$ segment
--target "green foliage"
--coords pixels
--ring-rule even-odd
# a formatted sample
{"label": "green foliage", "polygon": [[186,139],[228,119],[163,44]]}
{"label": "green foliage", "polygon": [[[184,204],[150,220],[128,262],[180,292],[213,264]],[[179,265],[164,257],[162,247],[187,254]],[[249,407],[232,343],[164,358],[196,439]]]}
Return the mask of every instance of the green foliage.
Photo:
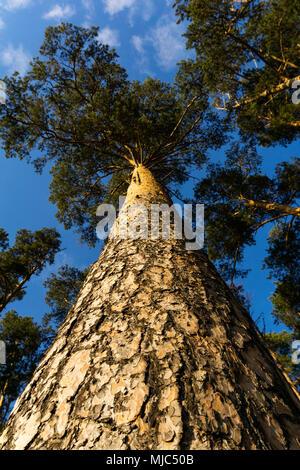
{"label": "green foliage", "polygon": [[12,301],[22,299],[25,293],[26,284],[34,274],[39,274],[47,263],[52,264],[56,253],[60,250],[60,236],[55,229],[44,228],[33,232],[23,229],[17,232],[14,244],[9,249],[8,234],[1,228],[0,235],[0,312]]}
{"label": "green foliage", "polygon": [[292,103],[292,83],[300,78],[299,71],[299,25],[300,5],[297,0],[246,0],[242,1],[228,0],[175,0],[174,6],[180,22],[185,18],[189,23],[186,33],[187,47],[195,50],[195,59],[183,63],[178,75],[179,82],[185,87],[193,87],[196,94],[200,85],[208,89],[216,108],[223,110],[225,118],[238,128],[245,137],[256,137],[261,145],[287,144],[299,136],[300,122],[300,107]]}
{"label": "green foliage", "polygon": [[[49,343],[50,329],[46,326],[38,326],[31,317],[18,315],[15,310],[6,312],[0,321],[0,339],[6,343],[7,359],[6,365],[0,368],[0,429],[5,421],[11,405],[20,393],[24,386],[30,378],[40,358],[41,353]],[[34,274],[39,274],[46,265],[54,262],[55,255],[60,249],[60,236],[55,229],[44,228],[33,232],[23,229],[17,232],[14,243],[10,248],[8,234],[0,228],[0,310],[1,313],[9,303],[23,298],[27,284]]]}
{"label": "green foliage", "polygon": [[[237,280],[247,275],[248,271],[240,267],[243,261],[244,251],[247,246],[255,245],[257,232],[268,223],[272,228],[269,233],[267,254],[263,265],[268,271],[275,284],[275,290],[271,297],[273,308],[272,312],[278,323],[281,322],[289,328],[294,339],[298,339],[300,334],[299,312],[300,308],[300,280],[299,259],[300,255],[299,234],[299,216],[294,215],[295,206],[299,197],[300,185],[299,158],[290,163],[284,162],[277,165],[274,178],[261,173],[259,157],[253,153],[253,147],[236,145],[235,149],[231,147],[224,165],[219,164],[209,165],[206,177],[195,187],[195,199],[205,204],[205,241],[208,255],[218,266],[223,277],[230,281],[231,287],[245,305],[245,299]],[[284,355],[278,345],[270,348],[277,354],[281,363],[295,382],[300,369],[291,363],[291,344],[284,343],[287,349]]]}
{"label": "green foliage", "polygon": [[48,322],[54,322],[56,327],[60,325],[66,316],[72,305],[73,305],[88,272],[88,269],[80,270],[76,268],[65,265],[60,267],[57,275],[53,274],[44,282],[44,287],[48,288],[45,300],[51,310],[44,318]]}
{"label": "green foliage", "polygon": [[279,333],[272,332],[264,335],[266,342],[268,346],[275,354],[276,358],[283,368],[286,371],[296,387],[299,387],[300,383],[300,365],[292,362],[291,354],[292,348],[292,343],[295,338],[295,335],[284,330]]}
{"label": "green foliage", "polygon": [[27,382],[30,378],[39,361],[42,352],[48,344],[47,331],[40,327],[31,317],[25,316],[21,317],[13,310],[7,312],[0,321],[0,338],[6,343],[6,365],[0,367],[0,430],[5,421],[11,405],[19,395]]}
{"label": "green foliage", "polygon": [[[5,341],[7,352],[7,364],[0,368],[0,429],[3,424],[10,410],[10,406],[17,397],[35,369],[42,351],[48,343],[49,337],[49,330],[36,324],[31,317],[21,317],[14,311],[7,311],[0,321],[0,339]],[[2,228],[0,231],[0,313],[4,310],[10,302],[22,299],[25,293],[25,289],[28,282],[34,274],[39,274],[46,265],[54,262],[55,255],[60,249],[60,236],[55,229],[44,228],[33,232],[23,229],[17,232],[14,243],[10,248],[8,235]]]}
{"label": "green foliage", "polygon": [[1,250],[6,250],[8,247],[9,246],[8,235],[3,228],[0,228],[0,246]]}
{"label": "green foliage", "polygon": [[[206,212],[206,244],[209,255],[213,261],[219,260],[222,264],[221,268],[228,278],[232,278],[237,274],[241,275],[242,271],[236,272],[237,263],[241,261],[244,248],[255,244],[255,235],[260,228],[267,224],[285,220],[283,232],[292,236],[293,231],[296,227],[293,213],[300,189],[299,166],[299,160],[295,159],[292,163],[283,162],[277,166],[275,177],[271,178],[260,172],[260,159],[253,151],[253,147],[236,145],[230,149],[224,164],[217,164],[209,165],[207,175],[195,188],[195,199],[205,204]],[[289,260],[280,255],[281,265],[288,266]],[[282,251],[276,250],[270,255],[270,259],[276,258],[275,254]]]}
{"label": "green foliage", "polygon": [[[151,169],[157,178],[166,185],[181,183],[188,178],[189,168],[203,165],[208,148],[218,148],[224,141],[223,127],[218,118],[209,108],[207,95],[201,89],[195,97],[185,91],[179,92],[177,88],[161,81],[148,78],[142,83],[128,80],[125,72],[118,63],[116,53],[97,41],[98,28],[81,28],[66,23],[56,27],[48,27],[39,57],[33,59],[30,71],[22,78],[17,74],[4,78],[7,88],[7,104],[0,109],[0,133],[6,157],[28,158],[40,172],[47,161],[53,162],[51,170],[52,178],[50,200],[58,206],[57,218],[68,228],[77,227],[84,240],[91,244],[95,244],[96,208],[103,201],[114,201],[119,193],[124,194],[133,166],[142,163]],[[32,151],[35,147],[43,154],[33,160]]]}
{"label": "green foliage", "polygon": [[271,297],[274,308],[272,312],[277,320],[283,323],[294,332],[297,337],[296,339],[300,339],[300,320],[299,316],[300,308],[300,267],[299,263],[300,253],[300,244],[299,240],[300,228],[300,221],[292,219],[289,223],[280,223],[270,232],[268,253],[265,259],[265,266],[269,269],[271,274],[277,279],[275,290]]}

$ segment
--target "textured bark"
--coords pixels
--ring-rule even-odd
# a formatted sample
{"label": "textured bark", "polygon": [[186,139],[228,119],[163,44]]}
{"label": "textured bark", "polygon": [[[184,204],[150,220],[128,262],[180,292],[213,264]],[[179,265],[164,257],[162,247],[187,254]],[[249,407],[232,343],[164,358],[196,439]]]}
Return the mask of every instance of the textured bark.
{"label": "textured bark", "polygon": [[[122,240],[116,236],[107,243],[97,262],[93,265],[74,306],[61,327],[53,344],[38,367],[31,381],[17,402],[0,439],[0,448],[7,449],[300,449],[300,402],[296,392],[286,379],[260,337],[250,316],[233,296],[230,290],[203,251],[186,251],[184,240],[169,239],[163,240]],[[128,192],[127,207],[136,201],[146,203],[171,202],[156,183],[148,170],[137,168]],[[118,223],[113,232],[118,235]]]}

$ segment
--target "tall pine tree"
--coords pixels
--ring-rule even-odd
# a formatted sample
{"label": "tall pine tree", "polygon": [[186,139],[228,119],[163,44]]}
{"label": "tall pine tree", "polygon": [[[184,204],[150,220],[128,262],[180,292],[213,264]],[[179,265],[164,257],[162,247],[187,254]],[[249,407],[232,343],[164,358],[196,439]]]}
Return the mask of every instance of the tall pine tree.
{"label": "tall pine tree", "polygon": [[[17,76],[6,80],[10,99],[0,121],[0,130],[8,156],[30,157],[29,150],[36,145],[44,151],[43,158],[35,161],[38,170],[46,160],[53,160],[52,199],[58,203],[58,215],[67,225],[77,225],[86,239],[93,242],[91,223],[96,203],[114,197],[127,182],[127,196],[109,240],[96,263],[92,266],[81,290],[52,344],[17,403],[0,438],[1,449],[300,449],[300,402],[296,391],[284,376],[266,347],[247,311],[243,308],[202,250],[188,250],[184,240],[175,236],[175,220],[171,218],[170,237],[143,237],[149,226],[148,218],[139,235],[141,203],[147,210],[154,204],[173,205],[167,189],[183,180],[189,169],[202,164],[207,149],[223,143],[223,128],[209,108],[206,94],[181,93],[175,88],[155,80],[130,83],[116,61],[116,56],[96,41],[97,31],[63,25],[48,29],[41,53],[44,59],[34,59],[31,71],[22,79]],[[120,235],[120,228],[127,219],[137,232],[125,238]],[[163,225],[157,235],[165,233]]]}

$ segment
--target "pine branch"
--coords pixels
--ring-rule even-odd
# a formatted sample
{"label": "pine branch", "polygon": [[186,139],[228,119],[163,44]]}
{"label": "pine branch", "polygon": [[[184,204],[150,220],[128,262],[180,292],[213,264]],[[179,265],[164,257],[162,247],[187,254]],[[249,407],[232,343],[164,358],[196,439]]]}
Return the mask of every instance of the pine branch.
{"label": "pine branch", "polygon": [[298,208],[291,206],[274,202],[270,202],[262,200],[258,201],[253,200],[247,198],[242,195],[239,196],[234,199],[241,201],[244,205],[256,208],[261,208],[267,211],[275,211],[280,212],[285,215],[291,215],[295,216],[300,217],[300,207]]}

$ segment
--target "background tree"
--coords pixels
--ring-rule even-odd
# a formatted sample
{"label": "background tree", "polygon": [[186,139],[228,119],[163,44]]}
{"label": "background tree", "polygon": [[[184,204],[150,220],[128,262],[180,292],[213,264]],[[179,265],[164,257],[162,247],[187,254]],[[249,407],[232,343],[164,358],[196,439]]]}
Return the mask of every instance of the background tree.
{"label": "background tree", "polygon": [[44,228],[33,232],[23,229],[17,232],[14,244],[9,246],[9,235],[4,229],[0,229],[0,313],[4,313],[0,321],[0,339],[6,343],[7,361],[6,365],[0,368],[0,428],[4,424],[12,404],[20,393],[31,376],[44,350],[49,343],[50,335],[50,329],[46,324],[38,325],[31,317],[21,316],[14,310],[3,312],[10,303],[23,298],[26,292],[27,285],[33,275],[37,275],[49,264],[53,264],[56,253],[60,250],[60,236],[55,229]]}
{"label": "background tree", "polygon": [[36,323],[31,317],[18,315],[16,311],[12,310],[6,312],[4,316],[0,319],[0,338],[5,342],[7,359],[5,365],[0,367],[0,431],[4,425],[13,403],[20,394],[31,377],[45,349],[49,344],[48,329]]}
{"label": "background tree", "polygon": [[201,74],[201,83],[209,90],[216,108],[223,111],[225,118],[239,128],[241,134],[246,138],[253,137],[262,145],[286,144],[299,137],[300,120],[299,107],[292,102],[292,94],[295,90],[292,86],[294,82],[300,79],[299,60],[298,28],[300,12],[299,2],[295,0],[247,0],[243,1],[227,0],[175,0],[174,5],[179,21],[185,19],[189,21],[186,33],[187,47],[195,50],[195,59],[183,63],[180,72],[180,80],[186,80],[198,90],[200,84],[198,78]]}
{"label": "background tree", "polygon": [[79,270],[79,269],[65,265],[58,269],[58,273],[56,274],[52,273],[48,279],[44,283],[44,285],[47,289],[45,300],[51,311],[44,316],[44,321],[49,324],[53,323],[56,328],[62,323],[71,307],[73,305],[87,275],[88,269]]}
{"label": "background tree", "polygon": [[291,350],[293,350],[293,342],[295,339],[299,339],[299,334],[295,336],[295,333],[289,333],[285,330],[278,333],[275,332],[267,333],[264,335],[266,342],[271,350],[275,353],[276,359],[288,375],[293,383],[299,390],[300,380],[300,365],[293,362],[291,356]]}
{"label": "background tree", "polygon": [[60,236],[55,229],[44,228],[34,232],[24,229],[17,232],[14,244],[9,248],[8,235],[2,228],[0,231],[0,313],[10,302],[22,299],[25,293],[25,286],[34,274],[39,274],[46,265],[54,262],[55,255],[60,249]]}
{"label": "background tree", "polygon": [[[271,297],[274,308],[272,312],[277,322],[281,322],[289,328],[291,333],[275,334],[267,335],[268,343],[273,349],[288,372],[292,372],[292,377],[298,382],[299,366],[292,366],[291,355],[288,362],[285,354],[279,353],[283,349],[291,354],[291,341],[299,339],[299,288],[300,284],[299,271],[299,209],[296,204],[299,197],[300,179],[299,160],[295,159],[292,163],[284,162],[278,164],[273,178],[269,177],[261,172],[259,159],[251,151],[248,157],[244,147],[242,153],[237,146],[234,152],[230,151],[224,164],[209,165],[207,177],[197,184],[195,190],[195,199],[204,202],[206,210],[206,233],[205,242],[209,257],[215,262],[223,276],[238,294],[241,289],[240,280],[248,274],[248,270],[242,268],[244,259],[244,251],[246,247],[255,245],[258,231],[267,226],[271,226],[266,257],[262,266],[268,271],[275,284],[275,290]],[[222,229],[226,225],[226,232]]]}
{"label": "background tree", "polygon": [[[300,178],[299,159],[294,159],[291,163],[283,162],[277,165],[274,177],[270,177],[261,172],[260,161],[251,148],[235,146],[230,149],[224,164],[213,164],[209,166],[207,174],[195,187],[195,199],[204,203],[206,210],[206,234],[205,241],[208,255],[217,265],[224,278],[228,280],[232,288],[236,289],[240,282],[249,272],[243,266],[245,247],[255,245],[258,232],[264,227],[270,226],[267,252],[262,267],[268,270],[268,276],[274,280],[275,290],[271,297],[274,308],[272,312],[277,322],[285,324],[291,331],[290,335],[283,334],[280,339],[281,347],[284,340],[288,341],[284,348],[291,350],[291,342],[299,338],[299,288],[300,284],[299,269],[299,209],[297,205],[300,187]],[[274,345],[274,352],[278,351],[277,342],[269,342],[270,346]],[[295,375],[299,368],[295,368]],[[274,337],[279,338],[275,333]]]}
{"label": "background tree", "polygon": [[[238,262],[241,261],[244,248],[255,243],[255,235],[260,229],[268,224],[276,224],[280,229],[281,236],[284,240],[280,252],[277,245],[269,254],[268,259],[268,266],[274,265],[273,273],[277,275],[283,272],[283,266],[288,269],[297,262],[289,263],[297,258],[299,251],[295,246],[296,241],[292,245],[292,240],[297,240],[299,211],[297,204],[300,188],[300,178],[299,159],[295,159],[292,163],[284,162],[277,165],[274,178],[262,173],[259,159],[252,151],[247,154],[247,149],[235,147],[228,152],[225,162],[209,165],[207,175],[195,187],[195,198],[204,202],[206,206],[206,220],[207,224],[206,239],[206,244],[209,256],[215,261],[223,263],[220,267],[228,279],[232,282],[237,273]],[[274,246],[276,237],[274,231],[270,241]],[[225,224],[227,228],[226,233],[221,233]],[[296,283],[298,277],[293,275]],[[293,271],[297,272],[294,266]],[[276,272],[275,264],[278,268]]]}

